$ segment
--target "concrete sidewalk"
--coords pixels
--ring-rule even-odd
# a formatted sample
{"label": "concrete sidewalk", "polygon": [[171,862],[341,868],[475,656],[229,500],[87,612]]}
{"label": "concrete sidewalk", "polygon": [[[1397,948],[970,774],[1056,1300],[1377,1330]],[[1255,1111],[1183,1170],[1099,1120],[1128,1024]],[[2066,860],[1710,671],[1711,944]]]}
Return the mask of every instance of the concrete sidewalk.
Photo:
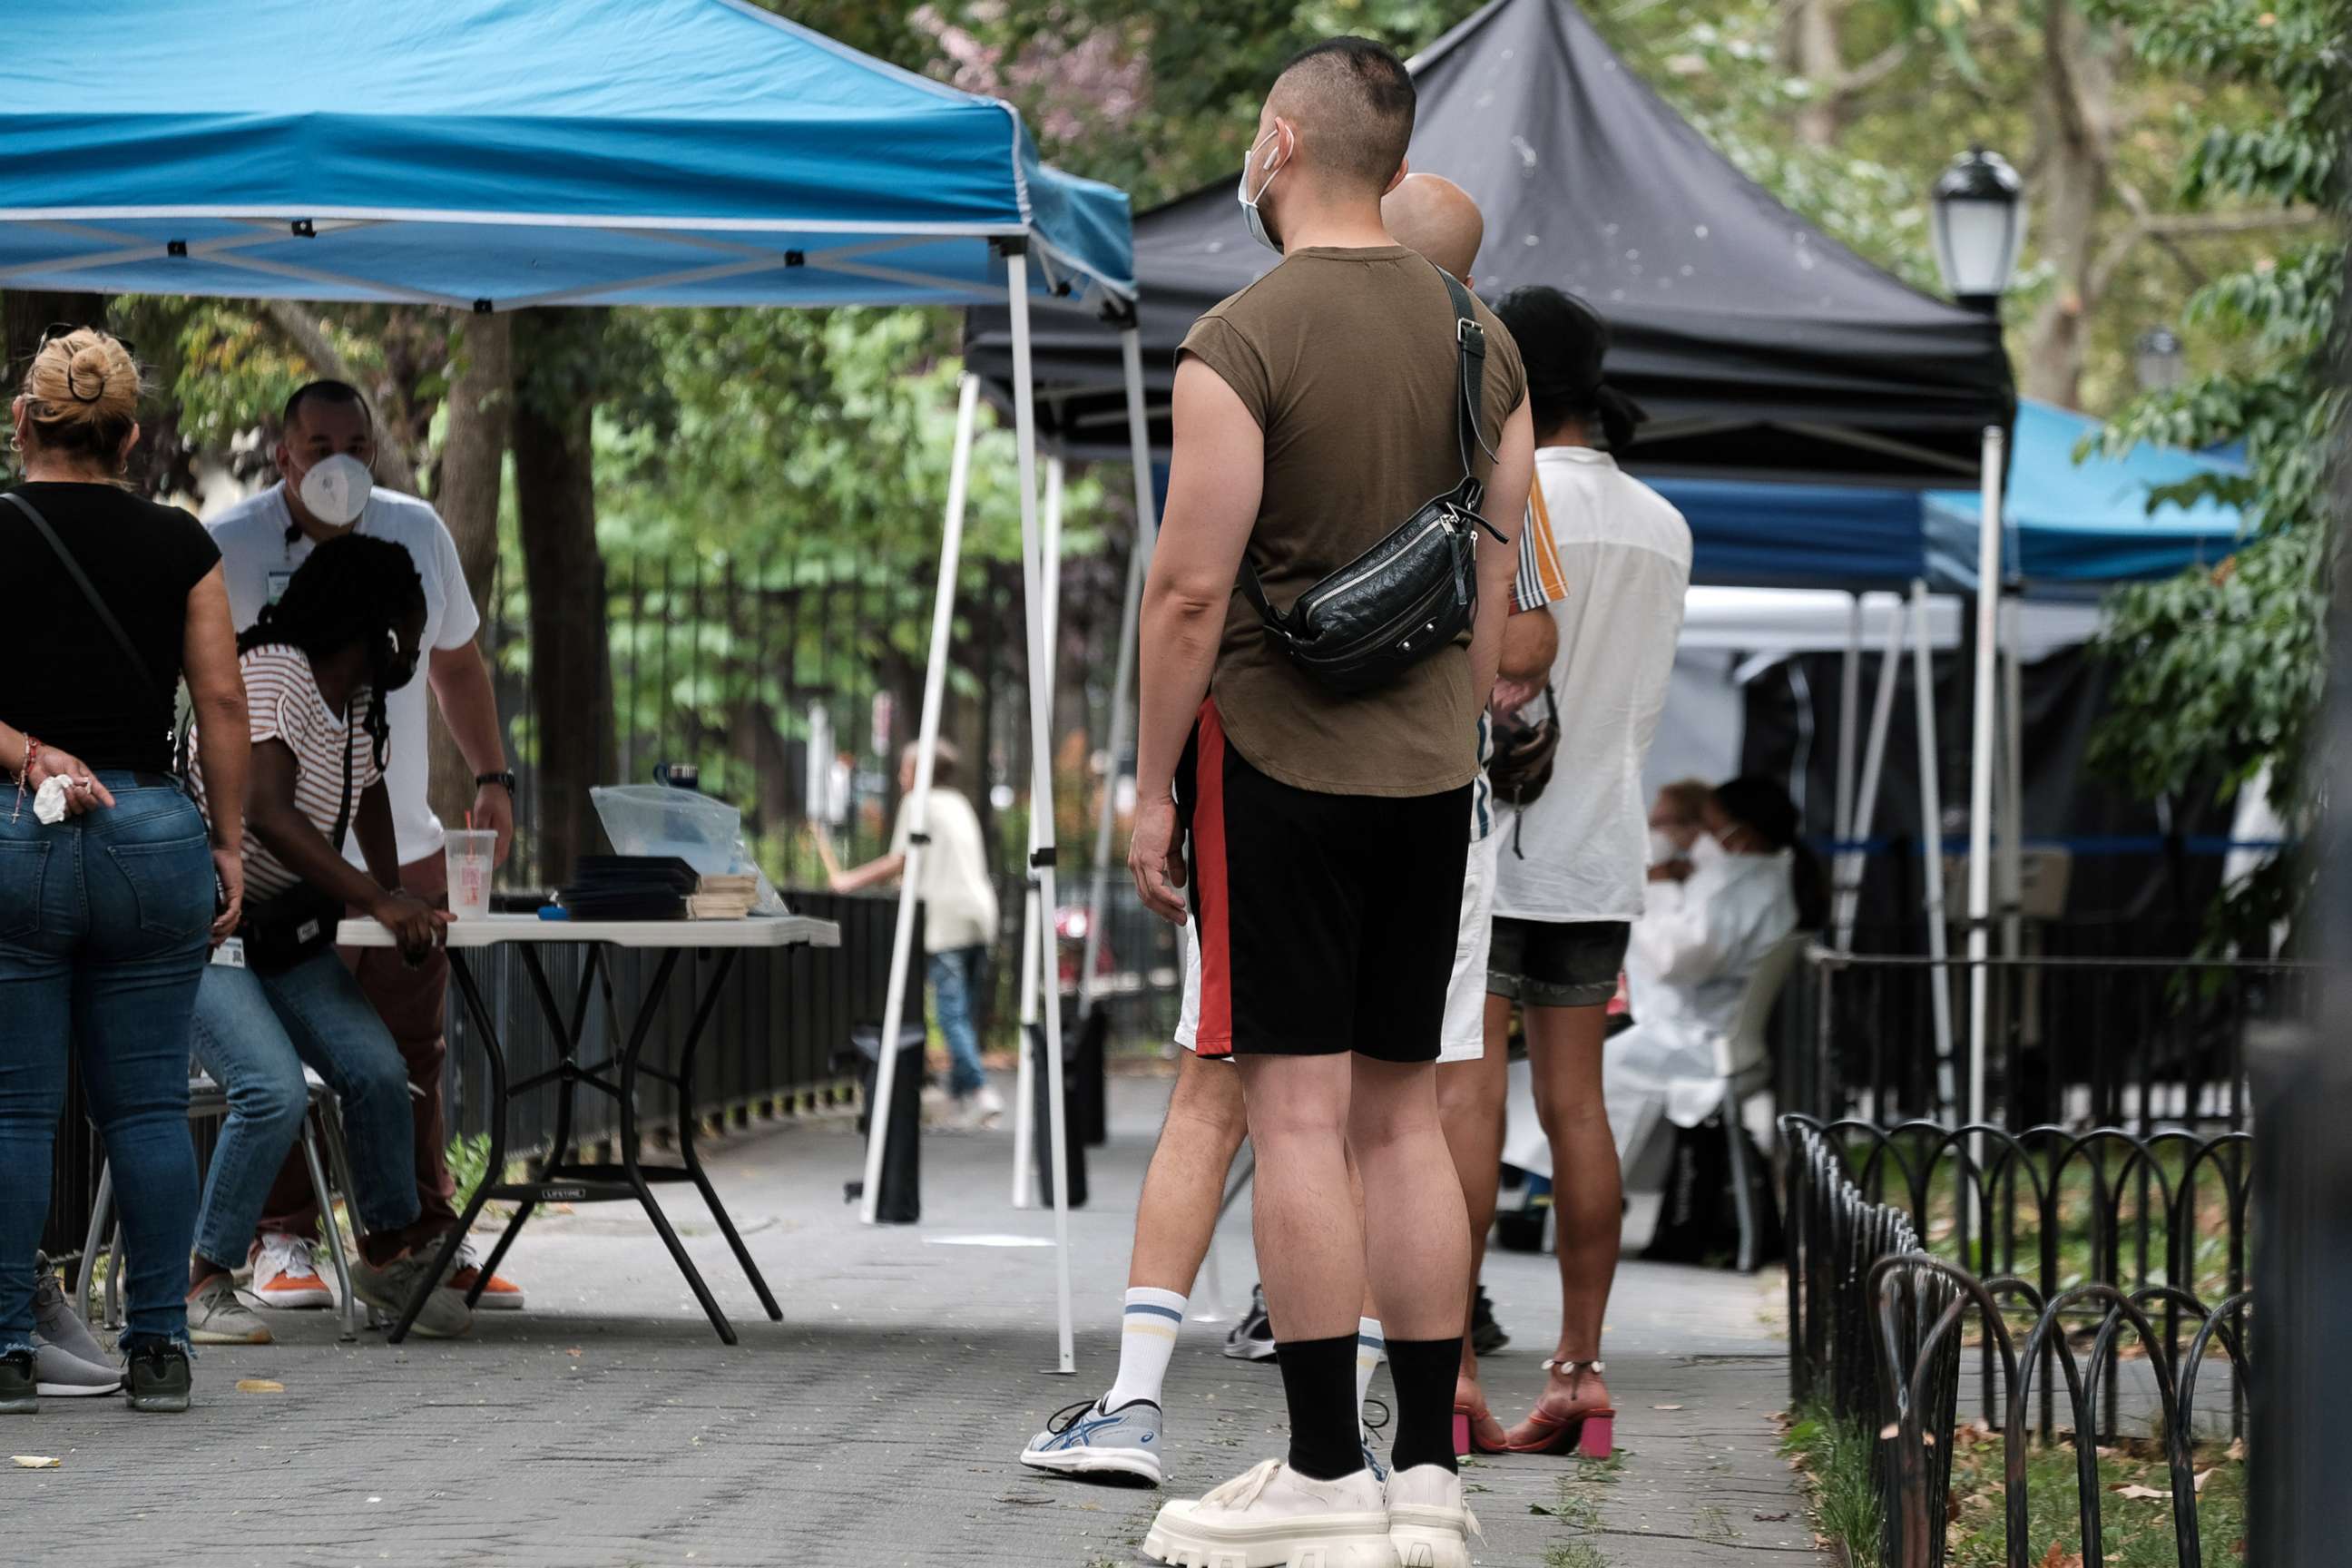
{"label": "concrete sidewalk", "polygon": [[[1079,1377],[1055,1377],[1052,1251],[972,1239],[1050,1237],[1051,1215],[1010,1211],[1010,1138],[1003,1133],[926,1140],[923,1226],[867,1231],[841,1199],[860,1149],[843,1127],[798,1127],[719,1145],[710,1167],[786,1313],[770,1324],[689,1186],[661,1194],[744,1342],[720,1345],[640,1215],[618,1204],[533,1219],[507,1271],[530,1292],[529,1312],[482,1316],[466,1342],[338,1344],[325,1313],[274,1315],[279,1344],[200,1352],[196,1410],[184,1417],[134,1417],[117,1401],[48,1401],[38,1417],[0,1421],[0,1453],[57,1456],[58,1469],[0,1468],[0,1563],[772,1564],[840,1568],[941,1563],[1123,1568],[1134,1563],[1160,1494],[1055,1481],[1013,1462],[1024,1440],[1056,1407],[1097,1394],[1109,1382],[1135,1196],[1166,1086],[1125,1079],[1114,1083],[1112,1142],[1092,1153],[1093,1205],[1072,1216]],[[1800,1560],[1812,1534],[1765,1415],[1785,1402],[1784,1352],[1758,1316],[1774,1301],[1769,1286],[1725,1275],[1635,1265],[1621,1273],[1606,1348],[1622,1463],[1487,1458],[1465,1470],[1486,1535],[1479,1563],[1621,1568]],[[1282,1447],[1279,1375],[1217,1354],[1226,1323],[1188,1325],[1169,1380],[1171,1496],[1191,1496]],[[1498,1415],[1515,1420],[1539,1389],[1558,1296],[1549,1258],[1498,1253],[1486,1281],[1513,1344],[1489,1364],[1488,1387]],[[1195,1310],[1242,1307],[1253,1275],[1244,1212],[1224,1232]],[[283,1392],[237,1392],[240,1378],[277,1381]]]}

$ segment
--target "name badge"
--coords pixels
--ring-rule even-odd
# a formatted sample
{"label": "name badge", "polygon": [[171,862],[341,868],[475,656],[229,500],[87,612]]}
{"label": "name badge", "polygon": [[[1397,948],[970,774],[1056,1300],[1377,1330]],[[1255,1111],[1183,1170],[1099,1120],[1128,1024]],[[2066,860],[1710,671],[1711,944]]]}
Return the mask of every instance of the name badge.
{"label": "name badge", "polygon": [[278,604],[294,575],[292,570],[271,571],[267,574],[267,603],[273,606]]}
{"label": "name badge", "polygon": [[244,946],[241,939],[233,937],[225,941],[211,955],[210,963],[215,965],[237,969],[247,968]]}

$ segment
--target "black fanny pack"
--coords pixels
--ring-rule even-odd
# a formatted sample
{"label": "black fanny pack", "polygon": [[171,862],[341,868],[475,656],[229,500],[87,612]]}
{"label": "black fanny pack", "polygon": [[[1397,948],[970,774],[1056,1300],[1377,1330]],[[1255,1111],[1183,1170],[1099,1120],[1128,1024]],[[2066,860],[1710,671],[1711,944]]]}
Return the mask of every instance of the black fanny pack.
{"label": "black fanny pack", "polygon": [[[236,933],[242,943],[247,968],[263,974],[284,973],[331,947],[345,907],[342,900],[299,881],[292,888],[247,906]],[[342,854],[352,809],[352,738],[346,734],[343,744],[343,771],[341,807],[331,841],[338,857]]]}
{"label": "black fanny pack", "polygon": [[1454,642],[1473,624],[1476,606],[1476,532],[1482,529],[1501,542],[1505,537],[1479,514],[1484,489],[1473,474],[1472,446],[1486,449],[1478,421],[1486,343],[1469,291],[1440,268],[1455,311],[1457,346],[1457,442],[1464,477],[1454,489],[1425,502],[1380,542],[1310,587],[1285,615],[1273,610],[1255,570],[1244,557],[1239,584],[1292,662],[1328,688],[1349,694],[1377,689]]}

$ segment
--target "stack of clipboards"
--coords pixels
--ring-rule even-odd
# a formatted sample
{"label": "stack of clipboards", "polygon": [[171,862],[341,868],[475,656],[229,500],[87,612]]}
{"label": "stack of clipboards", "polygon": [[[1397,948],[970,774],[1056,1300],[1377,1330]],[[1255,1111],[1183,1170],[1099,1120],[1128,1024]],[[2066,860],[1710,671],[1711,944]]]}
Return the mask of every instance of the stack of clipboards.
{"label": "stack of clipboards", "polygon": [[575,919],[593,921],[665,921],[687,919],[688,900],[695,892],[700,877],[688,862],[679,858],[585,854],[577,862],[574,880],[559,890],[558,900]]}

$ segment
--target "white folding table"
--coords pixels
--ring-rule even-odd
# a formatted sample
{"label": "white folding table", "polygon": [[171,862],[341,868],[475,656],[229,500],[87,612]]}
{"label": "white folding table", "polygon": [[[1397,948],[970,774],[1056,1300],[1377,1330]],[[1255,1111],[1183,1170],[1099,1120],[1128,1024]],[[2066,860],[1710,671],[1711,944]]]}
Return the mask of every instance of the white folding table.
{"label": "white folding table", "polygon": [[[654,1197],[652,1183],[689,1181],[697,1187],[772,1321],[782,1314],[703,1170],[696,1144],[694,1078],[697,1047],[738,953],[745,949],[840,945],[837,923],[800,915],[717,921],[543,921],[533,915],[495,915],[454,921],[446,931],[452,971],[488,1059],[493,1100],[487,1173],[389,1337],[396,1343],[405,1337],[435,1282],[444,1278],[487,1201],[514,1202],[515,1213],[481,1269],[467,1303],[472,1306],[538,1204],[635,1200],[643,1207],[724,1342],[735,1344],[738,1337]],[[553,1068],[509,1086],[503,1046],[467,956],[473,950],[515,945],[560,1054]],[[614,1055],[592,1065],[578,1058],[591,997],[606,948],[658,950],[662,955],[625,1040],[615,1026]],[[695,1007],[672,1071],[644,1064],[643,1047],[682,952],[718,952],[718,964]],[[505,1182],[508,1109],[513,1098],[551,1082],[559,1086],[554,1137],[537,1180]],[[613,1096],[620,1107],[619,1167],[569,1161],[574,1095],[582,1084]],[[636,1087],[642,1074],[672,1086],[677,1099],[676,1131],[682,1165],[645,1165],[639,1161]],[[537,949],[554,943],[588,948],[572,1015],[567,1021],[549,983]],[[394,947],[391,932],[371,919],[342,921],[337,941],[347,947]]]}

